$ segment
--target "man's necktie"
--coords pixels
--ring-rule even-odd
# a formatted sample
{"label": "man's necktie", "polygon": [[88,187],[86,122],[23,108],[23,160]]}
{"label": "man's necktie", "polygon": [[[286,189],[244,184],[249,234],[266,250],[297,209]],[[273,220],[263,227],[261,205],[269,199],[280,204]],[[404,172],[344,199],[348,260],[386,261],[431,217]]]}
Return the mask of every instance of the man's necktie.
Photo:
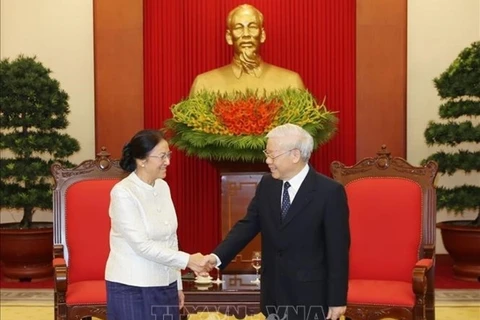
{"label": "man's necktie", "polygon": [[289,209],[291,202],[290,204],[290,199],[288,191],[288,188],[291,186],[289,182],[287,181],[284,183],[283,190],[282,204],[281,207],[282,219],[284,219]]}

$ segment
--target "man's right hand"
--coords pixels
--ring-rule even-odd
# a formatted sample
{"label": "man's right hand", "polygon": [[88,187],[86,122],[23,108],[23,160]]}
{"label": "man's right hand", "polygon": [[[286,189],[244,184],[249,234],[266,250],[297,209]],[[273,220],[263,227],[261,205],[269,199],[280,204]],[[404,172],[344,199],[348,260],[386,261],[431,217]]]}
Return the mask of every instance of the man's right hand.
{"label": "man's right hand", "polygon": [[208,255],[204,256],[204,255],[200,253],[196,253],[190,255],[187,267],[194,271],[196,275],[208,275],[208,272],[215,268],[216,264],[216,258],[210,255]]}
{"label": "man's right hand", "polygon": [[212,254],[209,254],[204,257],[205,261],[204,259],[205,264],[210,270],[217,267],[218,262],[216,256]]}

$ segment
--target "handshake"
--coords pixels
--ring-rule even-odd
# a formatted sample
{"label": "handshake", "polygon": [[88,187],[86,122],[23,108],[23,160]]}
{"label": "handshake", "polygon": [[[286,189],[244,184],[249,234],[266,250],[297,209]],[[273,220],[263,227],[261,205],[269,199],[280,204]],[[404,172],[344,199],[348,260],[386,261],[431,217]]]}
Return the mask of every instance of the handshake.
{"label": "handshake", "polygon": [[204,255],[200,253],[196,253],[190,255],[187,267],[194,271],[197,276],[208,276],[208,272],[209,272],[214,268],[216,267],[217,263],[217,258],[213,255]]}

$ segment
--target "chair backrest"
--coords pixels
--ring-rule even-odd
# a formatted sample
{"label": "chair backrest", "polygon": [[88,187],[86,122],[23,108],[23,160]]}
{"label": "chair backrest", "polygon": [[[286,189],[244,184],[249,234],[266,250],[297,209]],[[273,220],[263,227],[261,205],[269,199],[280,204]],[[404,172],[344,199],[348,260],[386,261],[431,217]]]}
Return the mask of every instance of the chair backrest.
{"label": "chair backrest", "polygon": [[103,147],[96,159],[85,161],[73,169],[64,167],[59,163],[54,163],[50,169],[55,180],[55,185],[53,194],[54,228],[54,244],[62,244],[64,248],[64,254],[68,267],[68,279],[69,283],[86,280],[100,280],[104,279],[105,264],[109,253],[109,242],[110,220],[108,212],[110,197],[110,192],[113,186],[126,175],[116,160],[110,160],[108,152]]}
{"label": "chair backrest", "polygon": [[367,158],[350,167],[336,161],[331,164],[331,169],[334,179],[345,185],[350,212],[350,227],[351,237],[350,260],[350,279],[387,280],[394,280],[411,282],[412,276],[412,268],[419,259],[433,257],[435,245],[435,231],[436,211],[434,181],[438,167],[436,163],[432,161],[428,162],[425,166],[417,167],[411,165],[403,159],[398,157],[393,158],[384,145],[375,157]]}

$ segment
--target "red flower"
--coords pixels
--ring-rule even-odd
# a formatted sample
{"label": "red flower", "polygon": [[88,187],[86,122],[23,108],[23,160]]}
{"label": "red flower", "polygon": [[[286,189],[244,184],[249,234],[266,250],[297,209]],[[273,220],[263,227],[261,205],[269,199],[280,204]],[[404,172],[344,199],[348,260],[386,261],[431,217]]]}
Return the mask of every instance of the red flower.
{"label": "red flower", "polygon": [[250,97],[246,99],[233,101],[222,99],[217,100],[213,108],[213,112],[227,128],[232,133],[236,135],[247,134],[259,135],[267,131],[274,118],[281,106],[281,101],[274,99],[275,100],[266,101],[265,99],[253,97]]}

